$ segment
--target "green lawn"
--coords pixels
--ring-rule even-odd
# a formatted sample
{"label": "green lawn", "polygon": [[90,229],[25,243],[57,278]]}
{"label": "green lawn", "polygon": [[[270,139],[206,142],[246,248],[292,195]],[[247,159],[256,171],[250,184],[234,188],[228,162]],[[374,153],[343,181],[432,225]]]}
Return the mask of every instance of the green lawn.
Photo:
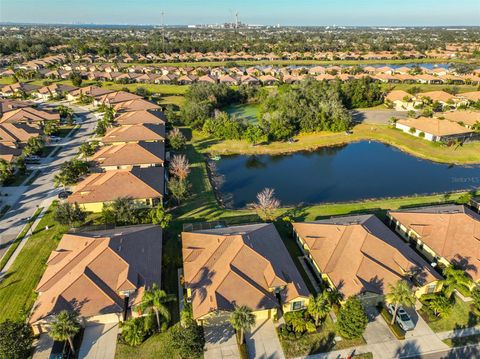
{"label": "green lawn", "polygon": [[334,340],[337,335],[335,324],[328,315],[327,318],[320,332],[312,334],[306,334],[299,339],[295,340],[290,340],[279,337],[284,353],[287,358],[292,358],[330,351],[346,349],[352,347],[360,346],[366,344],[365,340],[362,338],[351,340],[344,339],[339,341]]}
{"label": "green lawn", "polygon": [[166,104],[164,105],[171,104],[180,107],[184,104],[185,100],[184,96],[176,95],[171,95],[167,96],[161,97],[160,104]]}
{"label": "green lawn", "polygon": [[231,115],[235,116],[239,119],[242,119],[250,123],[254,123],[258,122],[259,108],[259,104],[238,104],[234,105],[230,105],[222,110]]}
{"label": "green lawn", "polygon": [[[66,232],[67,227],[58,225],[53,218],[55,203],[47,211],[32,235],[7,273],[5,278],[0,284],[0,323],[6,319],[19,320],[23,320],[30,310],[35,300],[36,296],[35,289],[45,269],[45,264],[52,250],[56,248],[61,237]],[[48,226],[48,231],[44,228]]]}
{"label": "green lawn", "polygon": [[153,335],[138,347],[131,347],[125,344],[120,341],[117,345],[115,359],[129,359],[133,358],[138,359],[163,358],[175,358],[175,351],[172,347],[171,339],[169,333],[167,332]]}
{"label": "green lawn", "polygon": [[478,319],[471,310],[471,304],[464,302],[460,299],[456,297],[456,301],[451,311],[448,315],[442,318],[438,319],[425,309],[421,308],[420,313],[427,322],[434,332],[440,332],[471,327],[477,325],[479,321]]}

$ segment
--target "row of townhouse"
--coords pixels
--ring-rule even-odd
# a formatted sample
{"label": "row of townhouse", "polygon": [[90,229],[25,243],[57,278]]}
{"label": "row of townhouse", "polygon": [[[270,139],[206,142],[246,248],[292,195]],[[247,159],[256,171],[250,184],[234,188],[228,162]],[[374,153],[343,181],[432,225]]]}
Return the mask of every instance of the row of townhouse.
{"label": "row of townhouse", "polygon": [[[439,292],[442,288],[442,269],[450,265],[456,265],[465,269],[475,282],[479,280],[480,263],[474,254],[479,250],[480,215],[465,206],[449,205],[388,212],[390,227],[374,215],[359,215],[338,217],[310,222],[293,223],[294,237],[318,281],[339,292],[344,299],[355,295],[366,305],[375,305],[382,302],[390,286],[401,280],[406,280],[413,286],[417,299],[423,295]],[[256,224],[228,226],[216,223],[184,227],[182,234],[183,278],[187,299],[192,305],[194,319],[202,323],[213,317],[227,320],[235,305],[245,305],[251,308],[259,319],[277,318],[283,313],[307,308],[310,292],[273,224]]]}
{"label": "row of townhouse", "polygon": [[133,199],[137,205],[144,207],[153,207],[163,201],[165,182],[164,162],[165,158],[165,117],[159,106],[136,95],[121,91],[110,91],[92,86],[88,86],[70,92],[67,98],[74,102],[82,96],[90,96],[94,98],[94,105],[111,107],[116,115],[114,126],[108,129],[106,133],[100,140],[101,147],[93,156],[87,159],[97,168],[94,172],[75,186],[72,194],[66,200],[71,203],[77,203],[84,209],[91,212],[101,212],[104,205],[110,203],[119,198],[126,197]]}
{"label": "row of townhouse", "polygon": [[[161,285],[162,251],[162,229],[154,225],[140,225],[104,230],[65,234],[47,261],[47,268],[36,289],[38,295],[29,320],[36,333],[48,331],[51,318],[61,310],[77,310],[86,327],[91,323],[116,323],[142,314],[133,309],[141,302],[146,289]],[[92,173],[76,185],[72,194],[66,201],[79,204],[83,209],[92,212],[100,212],[104,205],[123,197],[131,198],[141,207],[152,207],[161,202],[164,194],[165,118],[159,107],[139,96],[120,91],[111,91],[92,86],[70,90],[68,97],[70,101],[76,101],[82,96],[92,96],[95,104],[111,107],[116,114],[114,127],[108,130],[101,140],[101,146],[95,154],[87,159],[94,166]]]}
{"label": "row of townhouse", "polygon": [[480,102],[480,91],[475,91],[460,93],[454,95],[442,90],[423,92],[412,94],[402,90],[393,90],[386,95],[384,100],[386,105],[398,111],[406,111],[415,110],[421,108],[425,105],[435,103],[442,107],[443,110],[450,109],[454,109],[458,107],[464,107]]}
{"label": "row of townhouse", "polygon": [[0,159],[12,164],[16,157],[20,156],[25,146],[31,138],[43,137],[43,129],[46,123],[50,121],[54,121],[58,122],[60,118],[59,114],[54,112],[38,109],[34,107],[32,102],[7,99],[0,99]]}

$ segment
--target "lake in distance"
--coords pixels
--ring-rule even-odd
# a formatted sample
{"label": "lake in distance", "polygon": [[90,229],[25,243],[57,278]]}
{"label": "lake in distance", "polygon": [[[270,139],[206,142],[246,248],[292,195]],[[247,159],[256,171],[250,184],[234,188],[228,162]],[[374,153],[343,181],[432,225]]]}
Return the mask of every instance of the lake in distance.
{"label": "lake in distance", "polygon": [[242,208],[256,200],[256,194],[264,188],[269,187],[275,189],[276,197],[280,200],[282,205],[312,204],[355,201],[366,199],[407,196],[418,194],[429,194],[471,189],[480,187],[480,165],[461,166],[437,163],[417,158],[386,144],[376,142],[363,141],[346,145],[324,148],[309,152],[300,152],[282,155],[243,155],[225,156],[215,163],[217,175],[222,175],[223,181],[220,190],[228,207]]}

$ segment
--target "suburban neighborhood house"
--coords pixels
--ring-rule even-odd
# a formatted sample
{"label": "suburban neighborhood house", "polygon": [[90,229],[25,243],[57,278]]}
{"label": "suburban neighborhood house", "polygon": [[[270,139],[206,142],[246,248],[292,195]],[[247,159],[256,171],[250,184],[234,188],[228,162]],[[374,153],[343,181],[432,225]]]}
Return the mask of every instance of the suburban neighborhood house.
{"label": "suburban neighborhood house", "polygon": [[156,124],[158,125],[166,123],[166,119],[164,114],[160,111],[154,110],[139,110],[137,111],[131,111],[120,114],[116,119],[116,122],[120,125],[128,125],[147,124],[145,123],[152,124]]}
{"label": "suburban neighborhood house", "polygon": [[476,213],[464,205],[444,205],[395,211],[389,211],[388,216],[397,233],[414,245],[416,249],[431,262],[437,264],[442,268],[452,264],[464,269],[475,281],[480,280],[480,260],[477,253],[480,249],[480,214]]}
{"label": "suburban neighborhood house", "polygon": [[449,121],[455,122],[469,129],[474,129],[477,125],[480,130],[480,111],[452,111],[438,114],[437,117],[442,117]]}
{"label": "suburban neighborhood house", "polygon": [[141,141],[137,143],[129,143],[106,146],[101,148],[89,159],[98,165],[97,166],[106,171],[120,169],[131,169],[135,167],[145,168],[146,167],[163,166],[165,157],[165,150],[164,146],[160,146],[154,142],[147,142]]}
{"label": "suburban neighborhood house", "polygon": [[42,110],[40,110],[30,107],[23,107],[11,111],[5,112],[0,119],[0,123],[11,123],[18,122],[31,123],[44,124],[48,121],[59,121],[60,117],[58,113],[53,113]]}
{"label": "suburban neighborhood house", "polygon": [[463,126],[458,123],[447,120],[436,118],[419,117],[419,118],[400,119],[396,121],[395,126],[396,128],[401,130],[406,133],[417,137],[421,137],[429,141],[436,142],[443,142],[451,140],[462,140],[473,139],[476,137],[474,131]]}
{"label": "suburban neighborhood house", "polygon": [[153,207],[163,201],[164,187],[164,167],[158,167],[140,168],[134,167],[129,170],[115,170],[99,173],[93,173],[75,186],[73,194],[68,197],[68,203],[78,203],[83,210],[94,212],[101,212],[104,204],[110,203],[119,198],[130,198],[140,207]]}
{"label": "suburban neighborhood house", "polygon": [[394,90],[385,95],[385,100],[386,104],[391,104],[393,108],[397,111],[407,111],[415,109],[415,105],[414,100],[412,95],[402,90]]}
{"label": "suburban neighborhood house", "polygon": [[114,127],[108,130],[104,137],[102,138],[101,142],[105,144],[114,144],[133,143],[141,141],[152,142],[164,142],[165,136],[165,125],[143,124],[138,124],[136,125],[127,125]]}
{"label": "suburban neighborhood house", "polygon": [[257,319],[278,318],[282,313],[305,308],[308,303],[309,292],[303,280],[273,224],[252,224],[182,233],[182,249],[185,287],[187,288],[187,299],[192,302],[193,318],[201,323],[212,316],[224,316],[226,321],[230,312],[237,306],[246,305],[252,309]]}
{"label": "suburban neighborhood house", "polygon": [[412,249],[398,237],[381,221],[375,215],[360,215],[334,218],[312,222],[298,223],[293,224],[296,239],[300,247],[310,261],[318,276],[327,282],[331,288],[339,291],[345,299],[350,296],[356,296],[368,305],[376,304],[383,301],[383,296],[388,290],[389,284],[393,285],[398,281],[404,279],[413,283],[416,288],[415,295],[419,298],[422,294],[438,292],[441,288],[440,276]]}
{"label": "suburban neighborhood house", "polygon": [[63,310],[77,311],[84,321],[84,325],[90,323],[110,323],[124,320],[130,315],[137,315],[130,309],[141,302],[144,291],[154,284],[160,285],[161,275],[162,231],[160,227],[152,225],[124,227],[115,230],[90,232],[74,234],[65,234],[60,241],[57,248],[52,252],[47,262],[47,267],[36,289],[38,297],[33,307],[29,321],[37,334],[48,330],[49,322],[53,316]]}

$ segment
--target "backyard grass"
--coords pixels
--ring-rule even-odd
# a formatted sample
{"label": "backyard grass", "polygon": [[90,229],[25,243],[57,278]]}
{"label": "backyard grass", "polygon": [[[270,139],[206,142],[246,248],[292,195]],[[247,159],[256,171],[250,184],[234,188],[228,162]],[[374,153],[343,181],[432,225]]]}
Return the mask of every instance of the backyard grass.
{"label": "backyard grass", "polygon": [[471,310],[471,303],[464,302],[457,297],[450,313],[442,318],[438,319],[425,308],[422,308],[419,313],[427,322],[428,324],[434,332],[440,332],[472,327],[477,325],[479,321],[478,319]]}
{"label": "backyard grass", "polygon": [[352,347],[360,346],[366,344],[364,338],[352,339],[353,340],[343,339],[336,342],[335,337],[339,335],[336,331],[336,327],[331,318],[328,315],[322,328],[319,332],[311,334],[307,334],[296,340],[283,339],[280,335],[279,337],[284,353],[287,358],[292,358],[325,352],[346,349]]}
{"label": "backyard grass", "polygon": [[443,163],[462,164],[469,164],[480,163],[480,142],[467,143],[459,147],[449,147],[412,136],[401,131],[386,125],[358,124],[352,130],[352,134],[348,135],[343,132],[338,133],[322,132],[301,134],[295,137],[295,143],[275,142],[254,146],[243,140],[228,140],[224,141],[210,140],[199,132],[196,136],[202,137],[205,144],[200,150],[205,153],[220,154],[226,155],[231,154],[275,154],[288,153],[305,150],[310,151],[320,148],[367,140],[377,141],[392,145],[401,150],[421,158]]}
{"label": "backyard grass", "polygon": [[169,95],[182,95],[186,92],[189,87],[188,85],[182,85],[160,84],[120,84],[109,82],[104,82],[103,87],[108,89],[119,90],[126,88],[128,88],[131,92],[135,92],[138,87],[144,88],[152,93],[157,93]]}
{"label": "backyard grass", "polygon": [[120,341],[117,343],[115,359],[129,359],[133,358],[138,359],[163,358],[175,358],[175,351],[172,347],[171,337],[167,331],[163,333],[159,333],[154,335],[149,338],[138,347],[132,347],[125,344]]}
{"label": "backyard grass", "polygon": [[20,244],[23,239],[30,229],[36,219],[43,209],[44,208],[38,208],[34,213],[28,220],[27,223],[17,237],[11,244],[0,261],[0,270],[2,270],[6,264]]}
{"label": "backyard grass", "polygon": [[182,96],[178,95],[172,95],[170,96],[165,96],[161,98],[160,103],[161,104],[167,105],[168,104],[175,105],[179,107],[180,107],[184,104],[185,100],[186,99]]}
{"label": "backyard grass", "polygon": [[[35,289],[45,269],[45,264],[53,249],[55,249],[62,235],[67,231],[67,227],[57,224],[54,220],[54,210],[57,203],[53,203],[48,209],[38,225],[9,270],[0,284],[0,323],[6,319],[19,320],[24,320],[30,311],[35,300],[36,296]],[[48,226],[48,231],[44,228]]]}

